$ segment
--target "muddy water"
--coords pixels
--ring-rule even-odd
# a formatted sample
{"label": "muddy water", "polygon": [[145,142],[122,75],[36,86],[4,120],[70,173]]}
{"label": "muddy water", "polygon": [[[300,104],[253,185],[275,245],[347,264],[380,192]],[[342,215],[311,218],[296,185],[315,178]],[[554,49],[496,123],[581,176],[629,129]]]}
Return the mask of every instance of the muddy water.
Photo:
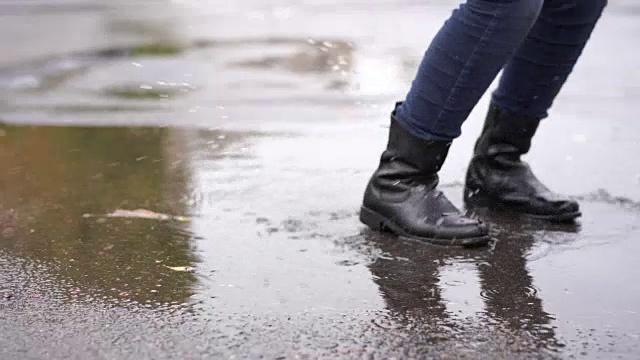
{"label": "muddy water", "polygon": [[[150,5],[80,1],[0,5],[0,50],[4,53],[0,70],[0,302],[0,358],[122,358],[279,357],[465,357],[469,358],[636,357],[640,334],[637,255],[640,230],[640,198],[637,121],[640,73],[636,70],[638,22],[634,3],[613,3],[583,60],[540,132],[530,158],[540,176],[554,188],[580,199],[585,215],[576,226],[553,226],[492,214],[479,214],[492,224],[495,241],[489,248],[450,250],[405,243],[367,230],[356,220],[361,193],[385,141],[386,113],[408,86],[426,42],[449,11],[451,2],[346,2],[339,7],[325,2],[158,3]],[[444,191],[460,206],[461,180],[486,104],[486,98],[465,126],[465,135],[455,144],[442,175]]]}

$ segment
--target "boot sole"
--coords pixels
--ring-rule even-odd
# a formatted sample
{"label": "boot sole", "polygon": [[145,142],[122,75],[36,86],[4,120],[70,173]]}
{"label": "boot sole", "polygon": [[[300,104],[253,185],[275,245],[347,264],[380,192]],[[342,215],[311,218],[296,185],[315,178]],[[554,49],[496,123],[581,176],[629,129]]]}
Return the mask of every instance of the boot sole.
{"label": "boot sole", "polygon": [[[532,214],[520,209],[516,206],[509,205],[502,202],[489,195],[487,195],[478,190],[471,190],[465,187],[464,194],[464,201],[468,208],[485,208],[491,211],[514,214],[531,219],[546,221],[557,223],[565,223],[572,222],[583,214],[579,211],[559,214],[549,215]],[[475,194],[471,196],[471,192],[475,192]]]}
{"label": "boot sole", "polygon": [[399,226],[389,219],[374,211],[362,206],[359,217],[361,222],[374,230],[380,232],[388,232],[392,233],[402,240],[416,241],[418,242],[441,246],[451,246],[470,247],[484,245],[490,241],[490,236],[488,235],[480,237],[466,238],[460,238],[446,239],[438,238],[420,237],[408,234]]}

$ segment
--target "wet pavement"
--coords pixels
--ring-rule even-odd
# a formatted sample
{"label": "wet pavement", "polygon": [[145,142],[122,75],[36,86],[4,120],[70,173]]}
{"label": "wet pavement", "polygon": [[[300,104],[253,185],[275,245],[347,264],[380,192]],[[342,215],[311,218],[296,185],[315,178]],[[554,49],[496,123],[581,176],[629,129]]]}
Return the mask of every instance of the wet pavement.
{"label": "wet pavement", "polygon": [[[632,1],[612,2],[585,55],[538,135],[529,158],[539,176],[555,189],[579,199],[585,214],[578,225],[550,225],[490,214],[479,214],[493,225],[494,244],[482,249],[446,249],[405,242],[366,230],[356,218],[362,191],[384,145],[390,107],[407,89],[426,44],[452,7],[453,1],[347,1],[338,6],[327,1],[156,2],[152,5],[118,1],[3,2],[0,6],[0,233],[0,359],[251,358],[636,358],[640,347],[640,268],[637,264],[640,241],[640,150],[638,40],[640,8]],[[442,174],[442,189],[461,207],[463,173],[488,102],[484,98],[454,145]]]}

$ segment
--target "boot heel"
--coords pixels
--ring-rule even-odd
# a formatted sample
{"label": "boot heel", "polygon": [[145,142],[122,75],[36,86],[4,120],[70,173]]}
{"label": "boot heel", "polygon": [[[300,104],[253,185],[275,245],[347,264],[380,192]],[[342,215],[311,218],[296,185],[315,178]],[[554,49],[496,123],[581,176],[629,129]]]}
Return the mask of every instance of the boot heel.
{"label": "boot heel", "polygon": [[386,225],[387,221],[381,216],[375,212],[363,206],[362,205],[360,212],[359,218],[361,222],[376,231],[387,232],[391,229]]}

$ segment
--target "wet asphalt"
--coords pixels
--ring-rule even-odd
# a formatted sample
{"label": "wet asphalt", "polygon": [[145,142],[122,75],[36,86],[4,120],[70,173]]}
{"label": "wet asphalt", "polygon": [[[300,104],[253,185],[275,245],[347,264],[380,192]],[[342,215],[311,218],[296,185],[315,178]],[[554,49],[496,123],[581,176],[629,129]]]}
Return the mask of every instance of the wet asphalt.
{"label": "wet asphalt", "polygon": [[[528,221],[509,214],[478,214],[492,225],[492,246],[476,249],[447,249],[406,242],[367,230],[356,218],[363,190],[384,145],[392,103],[404,96],[426,45],[453,6],[455,1],[314,1],[162,2],[57,1],[0,3],[0,325],[0,359],[389,358],[487,359],[548,358],[635,359],[640,352],[640,161],[638,39],[640,8],[632,1],[612,2],[581,61],[538,133],[528,161],[550,187],[580,200],[584,215],[576,225],[554,225]],[[443,191],[462,208],[462,178],[488,102],[485,97],[472,114],[441,173]]]}

